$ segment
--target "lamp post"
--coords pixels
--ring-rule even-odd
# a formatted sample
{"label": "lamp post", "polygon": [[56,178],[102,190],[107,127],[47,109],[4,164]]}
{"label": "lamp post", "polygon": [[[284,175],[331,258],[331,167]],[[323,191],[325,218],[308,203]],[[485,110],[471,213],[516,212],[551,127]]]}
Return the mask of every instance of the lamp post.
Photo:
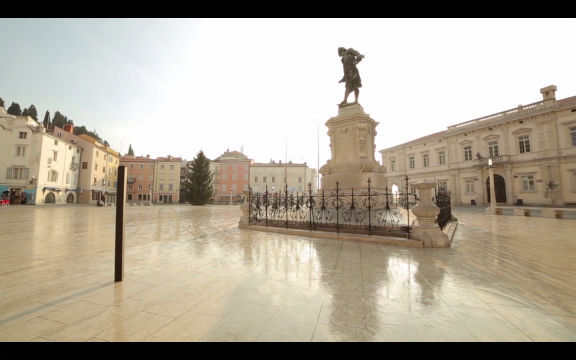
{"label": "lamp post", "polygon": [[149,200],[149,205],[152,205],[152,185],[149,185],[149,193],[150,191]]}
{"label": "lamp post", "polygon": [[502,209],[497,208],[496,205],[496,197],[494,183],[494,177],[493,168],[497,166],[493,166],[493,162],[491,158],[489,158],[488,161],[489,166],[487,167],[489,171],[490,197],[490,207],[486,208],[486,212],[487,214],[496,215],[502,215]]}
{"label": "lamp post", "polygon": [[230,193],[230,204],[228,205],[232,205],[232,196],[233,190],[231,190]]}

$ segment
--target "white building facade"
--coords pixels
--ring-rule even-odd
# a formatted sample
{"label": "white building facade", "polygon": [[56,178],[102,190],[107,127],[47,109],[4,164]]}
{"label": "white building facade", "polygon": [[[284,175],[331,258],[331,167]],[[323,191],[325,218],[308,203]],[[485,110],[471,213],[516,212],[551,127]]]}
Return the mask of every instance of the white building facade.
{"label": "white building facade", "polygon": [[300,164],[290,162],[286,163],[271,161],[270,163],[255,163],[250,165],[250,186],[253,192],[264,192],[266,188],[270,192],[283,192],[287,186],[288,192],[299,192],[308,191],[310,183],[310,188],[313,192],[317,192],[317,173],[316,169],[308,167],[305,162]]}
{"label": "white building facade", "polygon": [[82,155],[83,149],[76,144],[59,138],[47,132],[43,126],[28,116],[13,116],[6,113],[4,109],[0,107],[0,167],[7,170],[0,174],[0,196],[9,198],[12,204],[46,204],[77,203],[76,189],[79,181],[78,168]]}
{"label": "white building facade", "polygon": [[450,188],[453,204],[489,204],[490,198],[488,159],[493,161],[496,202],[502,204],[542,205],[546,204],[567,205],[576,204],[576,96],[559,100],[555,98],[556,86],[552,85],[539,90],[544,98],[540,101],[448,127],[448,129],[401,145],[381,150],[382,162],[387,169],[387,181],[389,190],[394,185],[402,187],[407,175],[411,184],[425,180],[435,181]]}

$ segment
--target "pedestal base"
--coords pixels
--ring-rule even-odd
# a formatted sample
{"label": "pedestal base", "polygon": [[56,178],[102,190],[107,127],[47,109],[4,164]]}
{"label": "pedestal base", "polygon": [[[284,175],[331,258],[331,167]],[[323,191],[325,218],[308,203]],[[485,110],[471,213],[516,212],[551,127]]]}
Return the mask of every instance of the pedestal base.
{"label": "pedestal base", "polygon": [[412,232],[411,237],[413,239],[418,240],[423,242],[425,248],[446,248],[451,246],[450,240],[447,234],[443,232],[440,228],[436,226],[432,227],[423,227],[415,226]]}
{"label": "pedestal base", "polygon": [[370,185],[372,189],[376,189],[383,192],[383,191],[386,186],[386,176],[383,174],[378,174],[370,172],[347,172],[341,173],[324,175],[321,179],[321,189],[336,189],[336,182],[338,182],[338,187],[344,189],[348,190],[352,188],[358,190],[367,188],[369,178],[371,182]]}

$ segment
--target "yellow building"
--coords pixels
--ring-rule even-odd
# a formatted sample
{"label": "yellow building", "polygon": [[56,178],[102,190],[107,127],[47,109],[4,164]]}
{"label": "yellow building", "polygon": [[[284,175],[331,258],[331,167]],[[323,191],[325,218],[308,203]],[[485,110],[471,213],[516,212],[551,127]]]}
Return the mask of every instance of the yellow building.
{"label": "yellow building", "polygon": [[166,157],[158,157],[155,161],[154,188],[153,199],[153,203],[179,203],[180,182],[180,178],[182,162],[182,157],[174,157],[169,155]]}

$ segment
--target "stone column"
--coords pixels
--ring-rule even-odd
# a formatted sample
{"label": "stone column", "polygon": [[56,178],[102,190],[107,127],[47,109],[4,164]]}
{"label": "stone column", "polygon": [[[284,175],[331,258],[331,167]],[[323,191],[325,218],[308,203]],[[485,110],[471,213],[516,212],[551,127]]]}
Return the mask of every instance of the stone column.
{"label": "stone column", "polygon": [[506,190],[507,204],[509,205],[513,205],[514,203],[514,197],[513,184],[514,182],[512,174],[512,167],[508,164],[505,168],[506,174]]}
{"label": "stone column", "polygon": [[245,201],[243,203],[240,208],[242,212],[242,217],[240,218],[239,225],[238,223],[239,228],[249,226],[250,206],[250,193],[249,191],[245,191],[243,192]]}
{"label": "stone column", "polygon": [[435,222],[436,217],[440,213],[440,209],[432,202],[432,189],[436,187],[436,183],[431,181],[424,181],[412,185],[419,191],[419,202],[412,210],[413,214],[417,217],[417,225],[415,225],[411,236],[413,239],[423,241],[425,247],[450,247],[450,243],[448,235],[443,232]]}

